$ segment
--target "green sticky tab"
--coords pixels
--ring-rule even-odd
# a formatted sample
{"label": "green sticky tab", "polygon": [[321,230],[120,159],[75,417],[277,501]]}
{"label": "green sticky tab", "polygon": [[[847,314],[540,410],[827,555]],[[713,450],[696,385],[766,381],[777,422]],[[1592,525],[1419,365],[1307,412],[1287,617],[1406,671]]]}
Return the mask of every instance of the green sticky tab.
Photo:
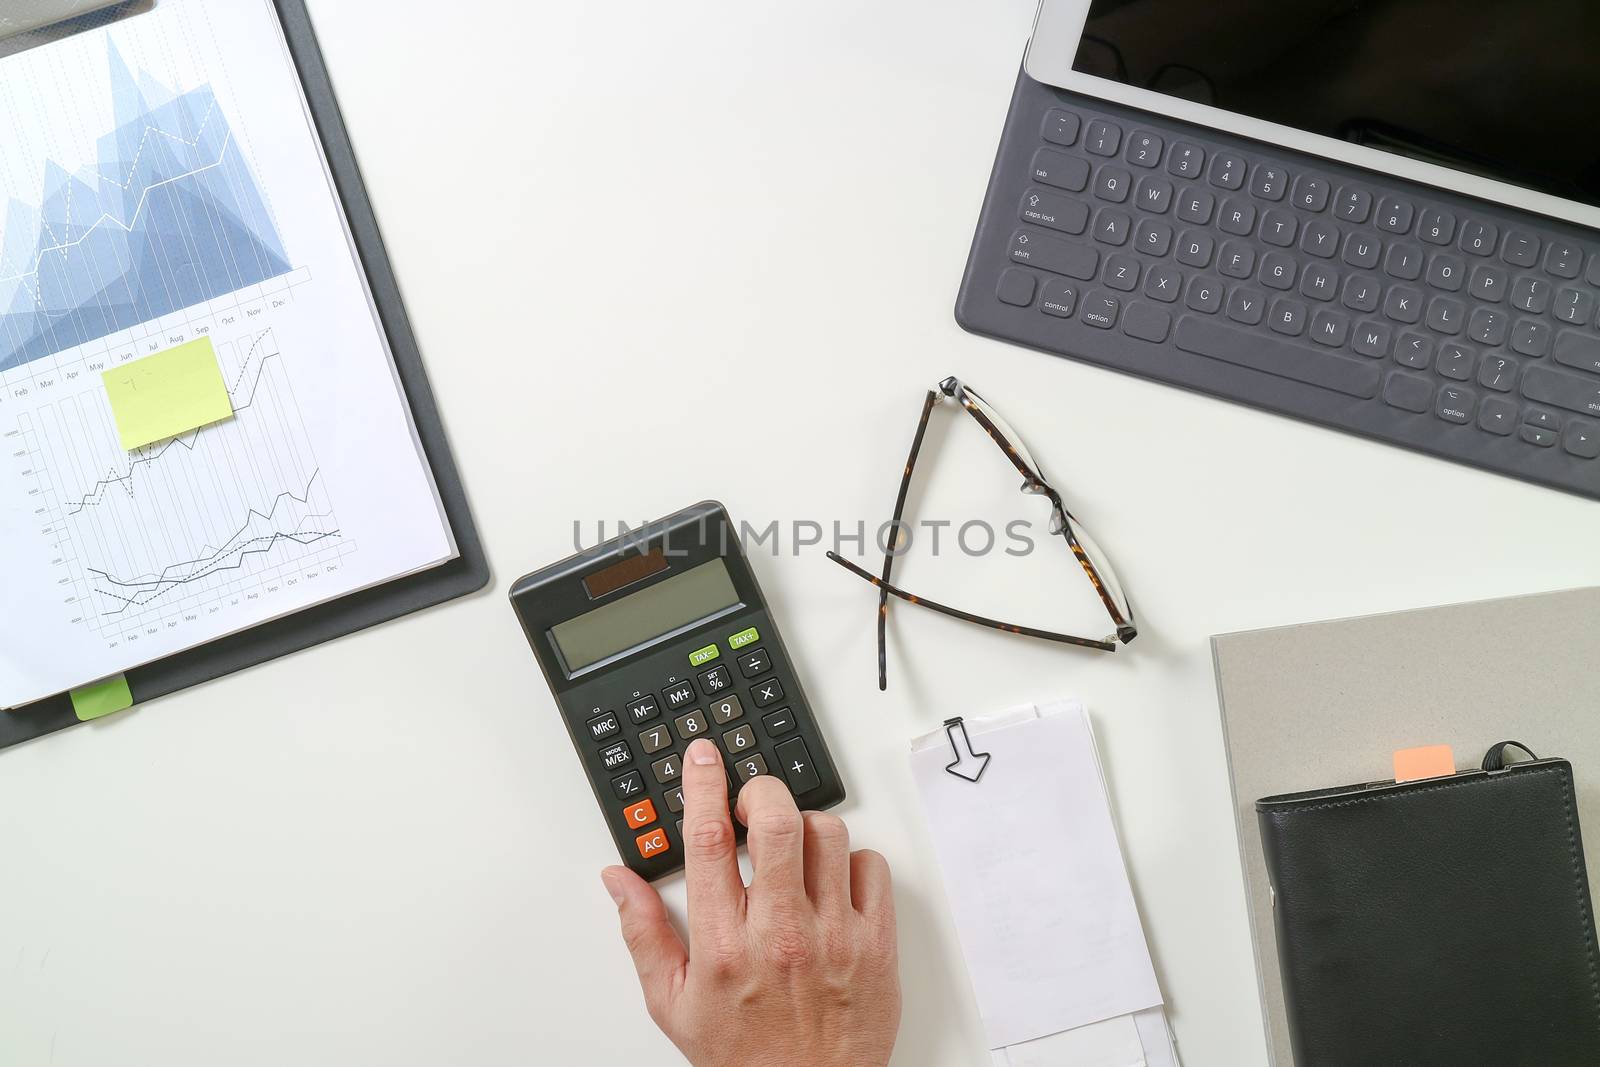
{"label": "green sticky tab", "polygon": [[232,404],[212,342],[208,336],[102,372],[123,450],[132,450],[233,416]]}
{"label": "green sticky tab", "polygon": [[759,640],[760,636],[756,628],[752,627],[728,638],[728,644],[731,650],[737,650]]}
{"label": "green sticky tab", "polygon": [[714,644],[689,653],[690,666],[698,667],[719,657],[720,653],[718,646]]}
{"label": "green sticky tab", "polygon": [[128,709],[135,704],[125,676],[119,675],[111,679],[71,691],[70,697],[78,719],[83,722],[92,721]]}

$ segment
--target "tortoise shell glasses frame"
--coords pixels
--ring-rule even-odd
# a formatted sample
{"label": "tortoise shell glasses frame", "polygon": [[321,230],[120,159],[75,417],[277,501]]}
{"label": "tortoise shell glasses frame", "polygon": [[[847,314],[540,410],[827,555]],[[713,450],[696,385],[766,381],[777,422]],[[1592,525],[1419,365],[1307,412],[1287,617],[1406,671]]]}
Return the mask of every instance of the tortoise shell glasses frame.
{"label": "tortoise shell glasses frame", "polygon": [[[890,596],[964,621],[1015,634],[1112,653],[1138,636],[1133,610],[1105,554],[1065,505],[1059,492],[1051,486],[1020,437],[982,396],[955,377],[948,377],[928,392],[899,486],[891,526],[896,532],[896,542],[886,550],[881,575],[875,576],[830,550],[828,558],[879,589],[877,628],[879,689],[887,688],[887,617]],[[1113,622],[1114,632],[1102,638],[1087,638],[1007,623],[948,606],[902,590],[890,581],[911,480],[934,408],[945,399],[957,402],[991,438],[1023,478],[1022,493],[1045,496],[1051,505],[1050,533],[1063,536]]]}

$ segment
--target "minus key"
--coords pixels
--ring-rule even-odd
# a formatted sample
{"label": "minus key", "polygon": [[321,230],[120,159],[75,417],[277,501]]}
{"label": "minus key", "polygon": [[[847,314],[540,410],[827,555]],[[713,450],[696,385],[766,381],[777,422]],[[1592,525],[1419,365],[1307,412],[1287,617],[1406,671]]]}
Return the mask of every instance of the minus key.
{"label": "minus key", "polygon": [[762,720],[763,725],[768,735],[774,737],[781,736],[793,731],[797,725],[795,716],[791,708],[784,708],[764,716]]}

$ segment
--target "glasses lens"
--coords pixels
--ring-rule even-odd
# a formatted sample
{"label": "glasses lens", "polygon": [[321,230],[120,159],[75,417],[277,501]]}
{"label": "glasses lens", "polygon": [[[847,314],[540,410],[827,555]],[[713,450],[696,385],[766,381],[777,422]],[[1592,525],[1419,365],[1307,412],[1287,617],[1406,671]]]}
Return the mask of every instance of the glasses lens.
{"label": "glasses lens", "polygon": [[1091,562],[1107,595],[1111,600],[1122,620],[1127,623],[1132,623],[1132,613],[1121,583],[1109,558],[1086,528],[1075,518],[1068,516],[1067,527]]}

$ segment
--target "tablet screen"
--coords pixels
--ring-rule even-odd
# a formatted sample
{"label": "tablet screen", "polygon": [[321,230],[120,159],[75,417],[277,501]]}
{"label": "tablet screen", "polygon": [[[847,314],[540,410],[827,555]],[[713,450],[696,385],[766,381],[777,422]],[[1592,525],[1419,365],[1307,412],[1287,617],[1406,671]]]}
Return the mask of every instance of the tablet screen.
{"label": "tablet screen", "polygon": [[1211,0],[1093,0],[1074,66],[1075,70],[1275,123],[1376,148],[1600,206],[1600,142],[1592,133],[1600,76],[1594,48],[1600,40],[1600,5],[1589,0]]}

